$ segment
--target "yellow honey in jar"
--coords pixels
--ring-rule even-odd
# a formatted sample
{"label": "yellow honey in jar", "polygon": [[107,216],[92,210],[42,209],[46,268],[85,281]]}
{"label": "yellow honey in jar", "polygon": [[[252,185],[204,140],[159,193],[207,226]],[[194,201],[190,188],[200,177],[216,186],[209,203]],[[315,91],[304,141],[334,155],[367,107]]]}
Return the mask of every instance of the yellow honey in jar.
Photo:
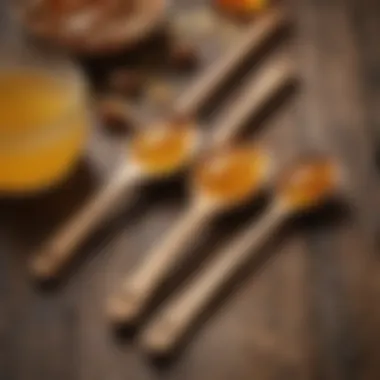
{"label": "yellow honey in jar", "polygon": [[15,69],[9,68],[0,70],[0,193],[22,193],[42,189],[50,186],[64,177],[74,165],[83,150],[87,130],[89,124],[84,96],[84,87],[79,77],[75,80],[64,75],[52,75],[36,69],[19,68]]}

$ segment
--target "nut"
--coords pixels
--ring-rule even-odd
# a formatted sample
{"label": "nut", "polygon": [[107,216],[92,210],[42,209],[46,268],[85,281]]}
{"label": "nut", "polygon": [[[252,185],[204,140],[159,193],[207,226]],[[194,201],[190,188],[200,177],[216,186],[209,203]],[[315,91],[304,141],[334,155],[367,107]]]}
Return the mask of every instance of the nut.
{"label": "nut", "polygon": [[173,67],[178,70],[183,71],[193,70],[198,67],[199,63],[199,56],[197,51],[193,45],[186,43],[176,43],[172,48],[170,55],[170,60]]}
{"label": "nut", "polygon": [[128,96],[135,97],[141,94],[144,83],[144,79],[141,73],[135,70],[122,69],[118,69],[109,75],[108,81],[108,85],[111,90],[123,95]]}
{"label": "nut", "polygon": [[132,118],[128,117],[127,107],[125,101],[121,98],[113,96],[109,96],[104,98],[99,101],[97,109],[98,116],[102,119],[103,125],[114,130],[120,130],[131,129],[135,122]]}

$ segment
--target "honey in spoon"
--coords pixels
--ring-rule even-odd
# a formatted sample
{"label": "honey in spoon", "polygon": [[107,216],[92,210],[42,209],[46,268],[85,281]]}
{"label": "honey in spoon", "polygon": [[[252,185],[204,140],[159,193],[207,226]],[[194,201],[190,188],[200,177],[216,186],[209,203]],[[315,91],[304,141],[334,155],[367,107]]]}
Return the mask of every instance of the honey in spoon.
{"label": "honey in spoon", "polygon": [[136,136],[131,143],[130,148],[130,156],[132,161],[136,164],[147,174],[151,176],[159,176],[172,173],[187,163],[192,153],[195,153],[198,134],[194,125],[187,122],[173,122],[171,123],[162,123],[140,132]]}
{"label": "honey in spoon", "polygon": [[232,148],[220,150],[212,155],[201,163],[196,169],[194,175],[194,186],[200,193],[209,198],[228,203],[236,203],[252,194],[252,190],[262,186],[263,178],[268,172],[269,160],[268,156],[262,149],[245,146],[240,146]]}
{"label": "honey in spoon", "polygon": [[339,172],[335,163],[327,159],[321,159],[313,162],[304,162],[290,172],[285,175],[278,188],[278,198],[289,205],[294,211],[302,211],[319,205],[321,201],[325,200],[336,189],[339,178]]}

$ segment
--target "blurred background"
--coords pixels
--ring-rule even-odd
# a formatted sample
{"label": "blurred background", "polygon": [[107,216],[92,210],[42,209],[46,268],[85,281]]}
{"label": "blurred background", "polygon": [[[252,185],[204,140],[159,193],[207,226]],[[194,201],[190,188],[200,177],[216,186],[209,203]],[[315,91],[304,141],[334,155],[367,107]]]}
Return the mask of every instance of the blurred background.
{"label": "blurred background", "polygon": [[[68,0],[0,1],[0,380],[190,379],[207,380],[241,379],[380,379],[380,263],[378,255],[379,201],[378,169],[380,78],[380,4],[375,0],[291,0],[287,1],[245,0]],[[310,214],[291,219],[284,229],[271,233],[269,242],[231,277],[197,319],[169,360],[157,360],[140,346],[138,336],[158,310],[229,243],[266,210],[272,195],[271,191],[226,212],[194,233],[186,246],[187,260],[177,263],[174,270],[160,286],[137,330],[115,329],[106,310],[109,298],[121,292],[124,278],[173,227],[191,203],[191,168],[179,166],[174,176],[166,176],[178,149],[195,125],[202,133],[201,161],[211,150],[212,135],[230,114],[242,110],[253,111],[242,120],[245,128],[226,145],[252,142],[267,149],[281,179],[285,167],[308,157],[325,157],[339,166],[339,193],[336,200]],[[266,64],[283,60],[291,65],[291,85],[256,110],[264,91],[252,87],[245,98],[238,96],[256,70],[265,88],[278,71],[265,72]],[[115,193],[122,176],[120,169],[138,158],[146,165],[149,181],[135,189],[130,203]],[[211,97],[205,88],[211,75],[249,33],[259,41],[253,54],[243,54],[235,69],[220,77]],[[70,233],[54,241],[55,232],[82,209],[89,210],[93,198],[95,212],[78,221]],[[169,130],[169,142],[152,149],[162,130],[156,126],[169,121],[175,127]],[[72,243],[76,250],[55,274],[54,260]],[[43,246],[52,252],[41,265],[32,260]],[[239,164],[222,189],[250,174],[239,175]],[[76,233],[92,225],[92,233],[75,242]],[[283,15],[273,24],[264,20],[273,10]],[[103,203],[105,212],[97,226],[91,222]],[[190,96],[195,83],[197,100]],[[158,172],[164,180],[155,180]]]}

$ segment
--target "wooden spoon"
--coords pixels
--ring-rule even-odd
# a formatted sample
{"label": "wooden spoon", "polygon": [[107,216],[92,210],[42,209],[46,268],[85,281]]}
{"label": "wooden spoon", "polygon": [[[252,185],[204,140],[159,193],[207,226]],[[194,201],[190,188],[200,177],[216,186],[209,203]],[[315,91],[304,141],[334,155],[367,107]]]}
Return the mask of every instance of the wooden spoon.
{"label": "wooden spoon", "polygon": [[282,224],[295,214],[308,211],[312,208],[319,206],[336,193],[340,186],[340,172],[337,166],[329,160],[305,161],[285,176],[283,181],[278,188],[273,201],[265,215],[261,220],[250,225],[219,253],[215,257],[187,286],[183,291],[173,298],[158,314],[142,334],[140,341],[143,348],[150,353],[160,355],[168,353],[175,347],[197,318],[205,309],[221,289],[242,266],[246,264],[271,236],[273,236]]}
{"label": "wooden spoon", "polygon": [[[169,175],[175,174],[190,163],[196,152],[196,148],[201,136],[194,123],[170,122],[157,123],[153,126],[140,131],[132,140],[129,155],[129,160],[121,166],[110,181],[72,218],[48,240],[46,244],[32,257],[31,266],[33,275],[43,280],[57,275],[72,258],[76,249],[90,233],[98,227],[117,205],[127,203],[140,185],[148,181],[164,179]],[[220,131],[216,127],[216,133],[220,133],[224,141],[234,136],[242,120],[246,120],[251,110],[256,111],[276,92],[292,78],[292,68],[288,61],[279,61],[262,70],[260,74],[249,79],[246,87],[241,96],[232,107],[226,111]],[[213,93],[210,89],[216,90],[220,82],[231,73],[239,60],[236,58],[247,54],[248,46],[246,39],[239,49],[235,49],[217,64],[216,68],[212,67],[206,72],[209,74],[202,75],[190,89],[190,98],[188,93],[178,101],[176,116],[194,114],[204,101]],[[258,47],[257,31],[251,35],[256,42],[251,47]],[[232,118],[228,113],[242,119],[238,120]],[[277,20],[270,29],[277,25]],[[229,120],[229,124],[225,124],[225,120]],[[262,31],[262,24],[258,30]],[[203,102],[198,102],[201,97]]]}
{"label": "wooden spoon", "polygon": [[176,223],[174,227],[145,257],[142,263],[124,280],[121,291],[111,302],[109,306],[109,315],[115,323],[134,323],[143,312],[159,286],[182,258],[186,247],[204,228],[215,216],[229,209],[237,207],[259,193],[267,183],[270,171],[270,155],[262,149],[252,147],[240,146],[238,147],[220,149],[201,162],[194,171],[192,178],[192,199],[188,208]]}
{"label": "wooden spoon", "polygon": [[197,111],[215,92],[215,87],[219,88],[226,78],[232,71],[249,57],[253,52],[257,52],[278,30],[286,24],[287,20],[286,16],[282,10],[271,10],[264,14],[253,23],[248,26],[242,38],[223,59],[219,60],[194,83],[179,100],[174,107],[175,112],[181,115],[186,115],[190,116],[194,115]]}

